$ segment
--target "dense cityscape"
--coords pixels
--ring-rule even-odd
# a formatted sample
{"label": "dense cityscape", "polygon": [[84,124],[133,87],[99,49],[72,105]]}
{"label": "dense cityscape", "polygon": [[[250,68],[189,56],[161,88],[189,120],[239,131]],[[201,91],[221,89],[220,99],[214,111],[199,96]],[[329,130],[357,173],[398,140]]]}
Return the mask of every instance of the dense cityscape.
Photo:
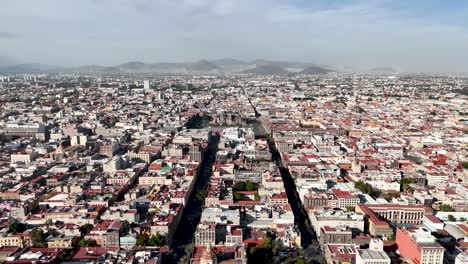
{"label": "dense cityscape", "polygon": [[310,74],[176,74],[162,75],[138,73],[37,73],[0,73],[0,263],[191,263],[195,264],[326,263],[386,264],[395,263],[468,263],[468,78],[442,75],[326,73]]}

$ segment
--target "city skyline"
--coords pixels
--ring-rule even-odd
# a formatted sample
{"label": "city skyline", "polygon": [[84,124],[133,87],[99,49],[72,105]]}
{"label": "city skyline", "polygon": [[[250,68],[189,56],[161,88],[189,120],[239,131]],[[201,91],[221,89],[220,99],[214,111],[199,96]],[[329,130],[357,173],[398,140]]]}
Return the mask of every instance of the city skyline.
{"label": "city skyline", "polygon": [[448,4],[436,1],[413,1],[409,3],[401,1],[341,1],[330,3],[326,1],[240,1],[189,0],[173,2],[159,1],[103,1],[5,1],[0,12],[0,57],[23,63],[39,63],[69,67],[91,64],[114,65],[130,61],[155,62],[195,61],[203,59],[213,60],[226,57],[245,60],[264,59],[308,62],[343,69],[363,70],[376,67],[392,67],[406,71],[429,72],[468,72],[468,55],[465,51],[468,41],[467,23],[463,17],[467,15],[468,5],[461,1],[453,1]]}

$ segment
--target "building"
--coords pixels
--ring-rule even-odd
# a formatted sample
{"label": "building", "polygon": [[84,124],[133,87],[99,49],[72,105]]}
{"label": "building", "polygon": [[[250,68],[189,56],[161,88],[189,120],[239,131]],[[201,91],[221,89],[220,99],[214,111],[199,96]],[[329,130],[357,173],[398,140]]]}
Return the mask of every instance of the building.
{"label": "building", "polygon": [[337,200],[337,202],[336,206],[332,206],[342,209],[346,209],[348,207],[352,207],[354,208],[356,204],[357,204],[361,201],[357,195],[353,195],[348,191],[342,191],[338,189],[333,189],[332,191],[335,196]]}
{"label": "building", "polygon": [[189,148],[189,153],[190,159],[194,161],[198,161],[200,162],[203,158],[203,149],[200,145],[196,144],[194,145],[190,145]]}
{"label": "building", "polygon": [[73,242],[78,238],[76,237],[70,236],[67,236],[63,237],[55,237],[47,239],[47,244],[48,248],[62,248],[64,249],[73,247]]}
{"label": "building", "polygon": [[148,163],[148,164],[152,162],[152,158],[151,154],[147,153],[128,153],[127,155],[129,159],[130,159],[137,162],[143,162]]}
{"label": "building", "polygon": [[430,231],[424,228],[416,229],[407,229],[397,228],[396,238],[396,242],[400,256],[415,264],[442,264],[444,260],[444,248],[436,241],[435,237],[431,235]]}
{"label": "building", "polygon": [[450,176],[442,172],[440,173],[430,173],[426,175],[427,183],[427,185],[431,186],[435,186],[438,183],[444,182],[448,180]]}
{"label": "building", "polygon": [[378,235],[382,235],[386,237],[391,237],[389,236],[393,235],[393,231],[388,222],[380,216],[374,212],[366,205],[362,204],[358,204],[356,207],[356,211],[361,213],[366,216],[365,217],[365,221],[367,225],[367,230],[364,230],[369,234],[374,236]]}
{"label": "building", "polygon": [[378,251],[367,249],[359,249],[357,250],[356,259],[356,264],[390,264],[391,260],[389,256],[383,251]]}
{"label": "building", "polygon": [[111,173],[111,174],[116,172],[116,171],[124,168],[124,160],[119,156],[114,156],[113,158],[108,161],[104,164],[103,165],[103,171],[106,172]]}
{"label": "building", "polygon": [[424,215],[422,221],[422,225],[430,231],[432,232],[436,232],[439,230],[444,230],[444,222],[443,222],[436,217],[432,215]]}
{"label": "building", "polygon": [[10,137],[33,137],[40,140],[46,140],[46,130],[45,126],[37,123],[24,123],[8,122],[2,130],[5,136]]}
{"label": "building", "polygon": [[195,244],[196,246],[207,245],[215,245],[215,243],[216,225],[214,224],[204,225],[206,224],[199,224],[197,227],[195,234]]}
{"label": "building", "polygon": [[107,230],[106,239],[106,246],[109,247],[119,247],[120,245],[120,234],[119,230],[113,229],[109,229]]}
{"label": "building", "polygon": [[88,141],[88,137],[85,135],[75,135],[71,137],[71,146],[78,146],[76,145],[86,146],[86,145]]}
{"label": "building", "polygon": [[420,226],[422,223],[422,219],[424,215],[430,215],[433,210],[422,205],[410,205],[388,204],[358,204],[356,207],[356,211],[362,213],[368,217],[369,225],[369,230],[371,235],[378,234],[383,230],[377,230],[378,227],[388,229],[388,223],[384,224],[386,220],[396,225],[407,225]]}
{"label": "building", "polygon": [[325,226],[321,228],[320,237],[320,244],[331,244],[329,243],[336,244],[351,244],[352,242],[352,232],[350,228],[348,227],[333,227]]}
{"label": "building", "polygon": [[321,232],[321,228],[327,226],[333,228],[344,226],[348,227],[356,234],[364,231],[364,216],[361,214],[357,214],[353,212],[347,212],[340,210],[323,210],[321,211],[309,211],[309,215],[311,223],[314,228],[316,235],[320,236]]}
{"label": "building", "polygon": [[116,153],[119,147],[117,143],[113,142],[109,142],[105,143],[102,143],[99,147],[99,153],[108,157],[113,157]]}
{"label": "building", "polygon": [[325,257],[327,264],[341,264],[354,263],[356,257],[356,253],[357,251],[355,245],[351,244],[326,244],[324,252]]}
{"label": "building", "polygon": [[150,89],[150,81],[148,80],[144,80],[143,85],[145,90],[146,89]]}
{"label": "building", "polygon": [[23,163],[27,164],[32,162],[34,159],[34,157],[32,153],[20,153],[16,154],[11,154],[10,159],[11,163]]}

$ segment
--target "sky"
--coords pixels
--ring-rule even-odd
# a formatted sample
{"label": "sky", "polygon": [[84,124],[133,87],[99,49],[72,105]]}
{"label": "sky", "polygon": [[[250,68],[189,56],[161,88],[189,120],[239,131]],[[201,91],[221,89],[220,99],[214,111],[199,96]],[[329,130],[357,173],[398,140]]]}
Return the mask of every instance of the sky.
{"label": "sky", "polygon": [[263,59],[301,61],[342,68],[362,69],[389,66],[405,71],[448,71],[468,72],[468,1],[460,0],[447,1],[423,0],[336,0],[136,0],[1,0],[0,5],[0,56],[25,62],[65,66],[75,66],[89,64],[114,65],[130,61],[155,62],[194,61],[201,59],[233,58],[246,60]]}

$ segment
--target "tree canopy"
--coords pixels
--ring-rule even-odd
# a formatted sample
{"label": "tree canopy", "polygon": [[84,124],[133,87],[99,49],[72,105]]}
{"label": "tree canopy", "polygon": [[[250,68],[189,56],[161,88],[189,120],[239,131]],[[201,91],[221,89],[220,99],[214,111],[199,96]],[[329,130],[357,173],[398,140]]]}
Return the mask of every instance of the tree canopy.
{"label": "tree canopy", "polygon": [[93,240],[89,239],[81,239],[78,244],[79,247],[94,247],[98,246],[97,242]]}
{"label": "tree canopy", "polygon": [[166,245],[166,237],[158,233],[155,235],[150,236],[146,234],[141,234],[138,238],[136,244],[138,246],[162,246]]}
{"label": "tree canopy", "polygon": [[446,204],[442,204],[439,206],[439,210],[445,212],[453,212],[455,211],[453,207],[450,205]]}
{"label": "tree canopy", "polygon": [[41,229],[36,228],[32,230],[30,234],[30,237],[33,247],[40,247],[44,246],[45,238],[47,237],[43,230]]}
{"label": "tree canopy", "polygon": [[16,234],[14,233],[20,233],[26,230],[26,225],[22,223],[16,222],[15,222],[9,225],[9,232]]}
{"label": "tree canopy", "polygon": [[373,187],[371,185],[360,180],[361,181],[356,182],[355,184],[355,188],[366,194],[370,194],[369,195],[373,193]]}

